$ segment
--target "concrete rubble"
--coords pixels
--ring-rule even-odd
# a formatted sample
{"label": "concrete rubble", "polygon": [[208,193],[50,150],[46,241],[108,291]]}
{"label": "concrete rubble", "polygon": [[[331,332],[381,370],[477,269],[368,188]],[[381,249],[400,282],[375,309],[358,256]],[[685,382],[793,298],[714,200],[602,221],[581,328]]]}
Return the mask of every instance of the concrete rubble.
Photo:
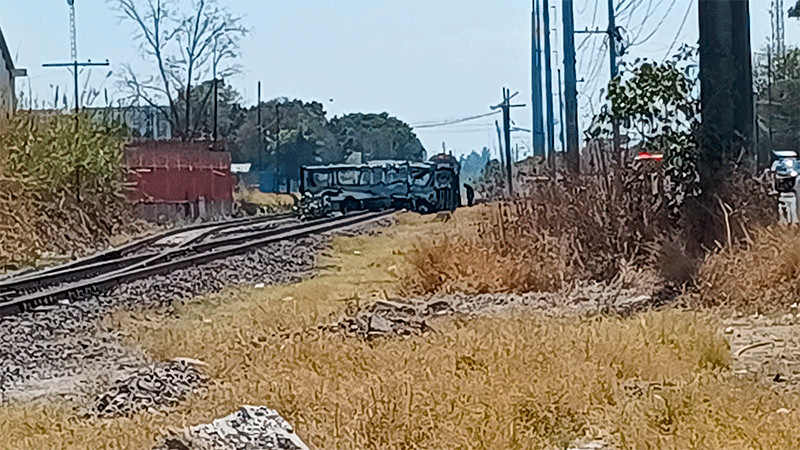
{"label": "concrete rubble", "polygon": [[579,285],[566,293],[491,294],[468,295],[464,294],[439,294],[427,299],[422,298],[397,300],[379,299],[343,318],[338,322],[324,328],[333,331],[369,338],[390,334],[404,336],[421,334],[431,329],[436,320],[445,317],[466,317],[480,315],[491,315],[517,311],[537,312],[547,316],[607,314],[623,314],[645,308],[652,303],[652,296],[633,289],[615,290],[599,284]]}
{"label": "concrete rubble", "polygon": [[252,406],[243,406],[237,411],[223,418],[217,419],[210,423],[174,431],[157,445],[153,450],[209,450],[213,449],[240,450],[260,449],[293,450],[308,450],[308,448],[297,435],[290,424],[275,411],[266,407]]}
{"label": "concrete rubble", "polygon": [[95,396],[90,413],[99,417],[107,417],[128,416],[142,410],[173,406],[185,399],[191,392],[203,385],[207,378],[195,365],[182,360],[161,362],[146,366],[118,375],[104,391]]}

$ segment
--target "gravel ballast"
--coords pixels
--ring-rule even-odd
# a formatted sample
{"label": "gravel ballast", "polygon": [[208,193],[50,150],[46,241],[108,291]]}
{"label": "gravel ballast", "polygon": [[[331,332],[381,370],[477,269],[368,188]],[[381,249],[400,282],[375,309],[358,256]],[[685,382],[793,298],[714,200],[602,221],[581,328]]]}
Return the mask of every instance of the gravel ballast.
{"label": "gravel ballast", "polygon": [[[120,308],[152,308],[169,311],[174,302],[217,291],[229,286],[262,284],[277,284],[297,282],[311,275],[316,264],[317,255],[329,239],[320,235],[267,245],[257,250],[195,267],[175,271],[167,276],[159,276],[124,284],[105,294],[70,304],[63,304],[2,318],[0,326],[0,402],[44,400],[59,398],[74,401],[80,406],[101,415],[128,414],[139,409],[175,404],[203,381],[192,364],[175,364],[161,365],[139,350],[125,346],[121,334],[105,325],[102,320],[110,312]],[[131,398],[127,383],[144,380],[164,382],[159,374],[169,367],[167,380],[179,379],[186,384],[170,389],[155,390],[141,389],[141,398],[129,403],[122,396]]]}

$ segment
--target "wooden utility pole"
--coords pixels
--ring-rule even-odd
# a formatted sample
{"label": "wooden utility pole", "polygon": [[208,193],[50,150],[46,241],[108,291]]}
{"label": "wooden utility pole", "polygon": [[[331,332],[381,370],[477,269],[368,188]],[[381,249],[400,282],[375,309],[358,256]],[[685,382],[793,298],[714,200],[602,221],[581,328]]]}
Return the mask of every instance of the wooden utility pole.
{"label": "wooden utility pole", "polygon": [[725,227],[717,215],[710,211],[718,211],[717,195],[722,179],[728,170],[751,155],[752,148],[754,108],[752,97],[752,85],[749,10],[749,0],[700,0],[698,5],[701,96],[701,139],[699,143],[698,168],[701,194],[698,207],[690,213],[695,226],[690,232],[701,246],[713,246],[715,241],[721,240]]}
{"label": "wooden utility pole", "polygon": [[572,0],[564,0],[562,3],[563,7],[562,11],[564,32],[563,31],[564,62],[565,112],[566,155],[567,169],[576,176],[580,171],[580,153],[578,132],[577,91],[575,46],[574,41],[574,29],[573,4]]}
{"label": "wooden utility pole", "polygon": [[505,166],[505,162],[503,144],[502,133],[498,121],[495,121],[496,131],[497,131],[498,145],[498,152],[501,169]]}
{"label": "wooden utility pole", "polygon": [[[614,0],[608,0],[608,28],[609,44],[610,72],[611,80],[617,77],[618,73],[616,44],[618,36],[615,19]],[[612,107],[613,152],[614,150],[614,157],[612,161],[619,163],[626,164],[621,155],[620,130],[619,123],[615,112]]]}
{"label": "wooden utility pole", "polygon": [[554,117],[552,78],[551,55],[550,30],[549,5],[549,0],[543,0],[543,6],[542,10],[543,16],[544,48],[545,86],[546,121],[547,139],[547,157],[551,166],[555,167],[555,153]]}
{"label": "wooden utility pole", "polygon": [[262,124],[261,103],[261,83],[262,82],[258,81],[257,88],[257,131],[259,139],[259,143],[257,148],[258,158],[258,163],[259,171],[263,172],[263,163],[262,159],[263,143],[264,140]]}
{"label": "wooden utility pole", "polygon": [[532,98],[532,140],[534,156],[545,156],[545,138],[543,122],[542,93],[542,75],[541,54],[540,31],[541,23],[539,17],[539,0],[532,0],[531,27],[531,62],[532,88],[531,92]]}
{"label": "wooden utility pole", "polygon": [[491,107],[491,109],[501,109],[503,114],[505,150],[509,197],[513,197],[512,170],[511,156],[510,113],[510,109],[513,107],[524,107],[524,104],[511,105],[510,100],[519,93],[517,92],[511,95],[509,90],[503,87],[503,101],[501,104]]}

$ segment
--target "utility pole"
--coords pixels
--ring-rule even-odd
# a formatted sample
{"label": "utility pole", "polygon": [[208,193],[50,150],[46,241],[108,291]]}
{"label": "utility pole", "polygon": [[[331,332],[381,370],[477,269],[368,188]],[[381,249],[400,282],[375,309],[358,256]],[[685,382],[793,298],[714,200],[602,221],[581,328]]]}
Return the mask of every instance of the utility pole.
{"label": "utility pole", "polygon": [[257,129],[259,140],[258,148],[257,149],[258,157],[259,171],[263,171],[262,153],[263,149],[263,139],[264,141],[262,124],[261,105],[261,83],[262,82],[258,81],[257,88]]}
{"label": "utility pole", "polygon": [[551,55],[550,30],[549,7],[549,0],[543,0],[543,13],[544,39],[545,81],[546,103],[547,152],[547,156],[551,166],[555,166],[555,153],[554,120],[553,101],[552,78]]}
{"label": "utility pole", "polygon": [[[276,142],[275,154],[276,156],[276,173],[278,168],[280,165],[280,138],[279,134],[280,130],[280,119],[279,110],[280,104],[276,98],[275,104],[276,126],[275,134]],[[290,183],[289,178],[287,172],[286,182],[287,184],[286,189],[286,193],[290,193]]]}
{"label": "utility pole", "polygon": [[217,141],[218,99],[217,64],[217,59],[216,55],[217,49],[217,38],[215,35],[214,44],[213,76],[214,101],[213,108],[214,108],[213,115],[214,115],[213,122],[213,141],[216,142]]}
{"label": "utility pole", "polygon": [[[77,59],[77,51],[76,32],[75,15],[74,0],[66,0],[70,8],[70,16],[71,52],[72,62],[66,63],[48,63],[41,65],[46,68],[59,67],[71,67],[73,72],[75,104],[75,138],[78,139],[79,123],[80,100],[78,78],[78,71],[79,67],[103,66],[109,66],[108,59],[103,63],[94,63],[89,60],[84,63],[79,63]],[[76,198],[80,203],[80,165],[76,169]]]}
{"label": "utility pole", "polygon": [[[618,75],[617,56],[617,50],[616,46],[618,34],[616,29],[615,14],[613,0],[608,0],[608,26],[609,48],[610,66],[611,80],[615,79]],[[619,124],[612,104],[612,120],[614,161],[625,164],[621,154],[620,132]]]}
{"label": "utility pole", "polygon": [[773,79],[772,66],[772,49],[769,45],[767,49],[768,63],[768,131],[769,147],[768,158],[772,159],[772,153],[774,149],[773,138],[773,119],[772,96],[772,85]]}
{"label": "utility pole", "polygon": [[731,165],[749,155],[752,149],[753,127],[753,115],[749,4],[749,0],[699,0],[698,5],[699,33],[699,62],[701,86],[701,137],[697,164],[701,194],[691,215],[693,223],[689,232],[696,240],[695,245],[709,247],[716,241],[721,241],[725,233],[725,226],[717,215],[711,212],[717,205],[716,195],[719,191],[721,180]]}
{"label": "utility pole", "polygon": [[563,40],[564,54],[564,79],[566,100],[565,104],[566,150],[567,169],[576,176],[580,171],[580,160],[578,130],[577,93],[575,44],[574,43],[574,29],[573,4],[572,0],[562,0],[563,8],[562,12],[564,32]]}
{"label": "utility pole", "polygon": [[545,156],[545,148],[542,107],[542,82],[541,75],[542,71],[541,60],[540,31],[539,8],[539,0],[532,0],[531,26],[532,64],[532,129],[532,139],[534,156]]}
{"label": "utility pole", "polygon": [[558,70],[559,90],[558,94],[559,98],[559,111],[560,133],[560,141],[562,150],[562,154],[565,150],[565,139],[564,116],[564,107],[562,86],[561,79],[561,69]]}
{"label": "utility pole", "polygon": [[510,112],[511,107],[524,107],[524,104],[512,105],[509,101],[519,93],[517,92],[512,95],[510,95],[509,89],[503,88],[503,101],[501,104],[491,107],[492,110],[501,109],[503,114],[505,150],[507,176],[508,182],[509,197],[513,197],[512,171],[511,156]]}
{"label": "utility pole", "polygon": [[497,133],[498,143],[498,149],[499,159],[501,167],[505,166],[505,162],[503,145],[502,140],[502,133],[499,124],[497,120],[495,120],[495,124]]}

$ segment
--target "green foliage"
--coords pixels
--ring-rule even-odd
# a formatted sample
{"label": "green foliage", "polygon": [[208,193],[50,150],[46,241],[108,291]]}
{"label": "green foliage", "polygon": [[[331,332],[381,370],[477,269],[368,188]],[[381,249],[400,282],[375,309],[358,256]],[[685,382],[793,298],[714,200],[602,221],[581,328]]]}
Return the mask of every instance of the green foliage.
{"label": "green foliage", "polygon": [[663,63],[635,61],[636,66],[629,71],[623,63],[621,74],[610,82],[607,97],[609,104],[603,106],[586,135],[587,141],[598,140],[612,141],[612,118],[616,117],[621,128],[627,136],[628,146],[636,148],[641,152],[664,154],[663,174],[666,186],[667,204],[671,212],[677,213],[687,197],[699,194],[696,164],[698,152],[697,141],[695,136],[700,124],[700,107],[696,66],[693,61],[697,52],[692,48],[684,45],[674,58]]}
{"label": "green foliage", "polygon": [[488,148],[484,147],[481,153],[474,151],[466,156],[462,156],[459,161],[461,169],[461,179],[467,183],[476,183],[489,162],[491,158],[491,156]]}
{"label": "green foliage", "polygon": [[261,133],[257,122],[258,112],[256,107],[239,110],[237,119],[233,122],[237,128],[226,135],[234,160],[240,162],[261,163],[276,170],[279,179],[298,179],[301,165],[342,163],[354,152],[362,153],[363,160],[390,159],[405,159],[419,161],[425,157],[425,151],[409,125],[387,114],[351,114],[328,121],[322,104],[318,102],[306,102],[299,100],[274,99],[261,104]]}
{"label": "green foliage", "polygon": [[[754,82],[757,92],[757,112],[759,131],[763,137],[759,140],[764,145],[772,146],[772,150],[800,150],[800,47],[788,47],[784,55],[775,55],[764,64],[756,65],[755,70]],[[772,71],[768,70],[770,61],[772,65]],[[769,142],[769,135],[771,131],[772,142]]]}
{"label": "green foliage", "polygon": [[357,113],[346,115],[340,118],[334,117],[330,122],[330,128],[336,137],[340,152],[346,156],[353,152],[360,152],[365,160],[399,159],[417,161],[423,160],[425,156],[425,150],[409,125],[402,121],[385,113],[377,114],[365,114]]}
{"label": "green foliage", "polygon": [[76,243],[101,243],[121,221],[125,207],[121,192],[121,128],[105,126],[81,114],[76,126],[76,116],[58,114],[49,116],[20,112],[14,117],[0,124],[0,230],[0,268],[36,261],[43,251],[73,251]]}

